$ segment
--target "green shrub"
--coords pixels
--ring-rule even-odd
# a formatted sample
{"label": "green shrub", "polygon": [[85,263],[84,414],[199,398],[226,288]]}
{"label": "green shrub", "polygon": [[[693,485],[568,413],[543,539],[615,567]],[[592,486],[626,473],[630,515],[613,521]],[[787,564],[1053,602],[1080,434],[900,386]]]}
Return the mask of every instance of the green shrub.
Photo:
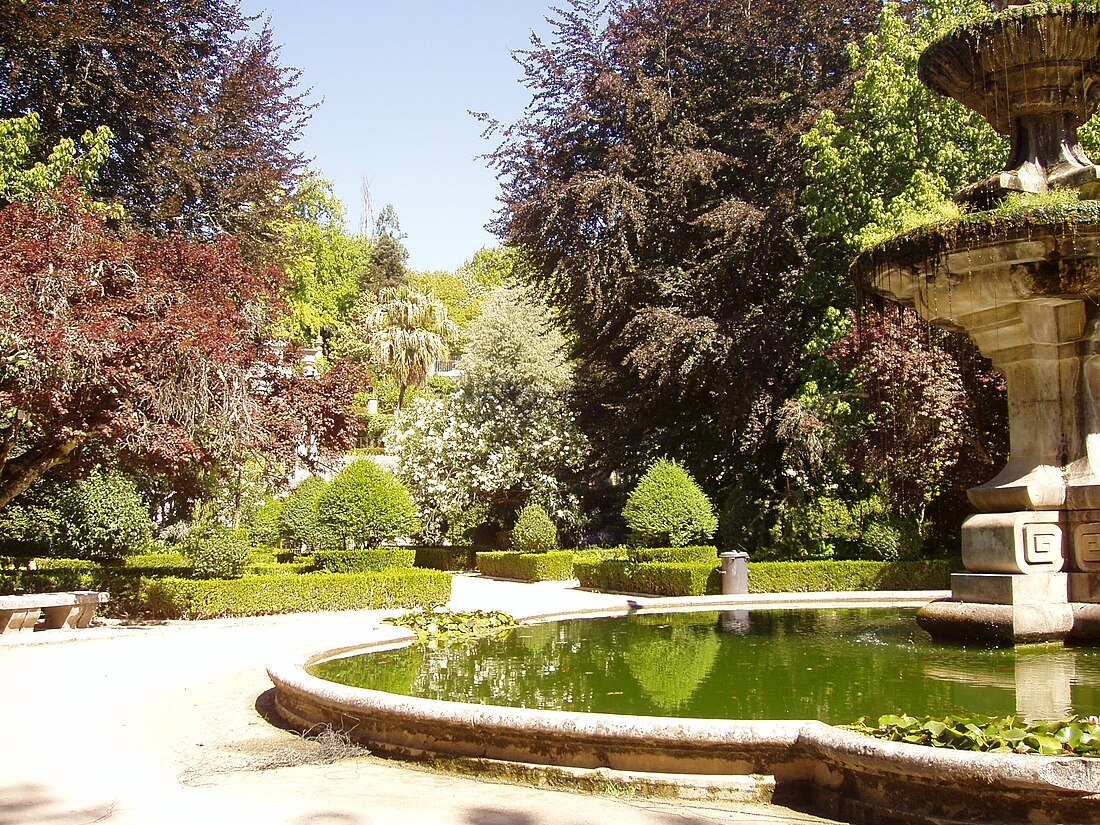
{"label": "green shrub", "polygon": [[276,563],[280,561],[279,557],[282,553],[277,548],[266,545],[253,545],[250,549],[249,555],[251,563],[255,564],[268,563]]}
{"label": "green shrub", "polygon": [[910,520],[895,518],[881,517],[870,520],[864,525],[860,537],[860,557],[864,559],[887,561],[911,559],[919,555],[922,546],[922,542],[917,525]]}
{"label": "green shrub", "polygon": [[565,581],[573,578],[573,569],[574,553],[570,551],[553,551],[545,553],[519,553],[513,551],[477,553],[477,565],[480,572],[485,576],[526,581]]}
{"label": "green shrub", "polygon": [[273,497],[269,497],[259,504],[246,518],[244,526],[247,531],[250,543],[254,545],[277,545],[281,537],[281,520],[284,501]]}
{"label": "green shrub", "polygon": [[720,592],[721,586],[717,562],[645,562],[637,566],[633,574],[634,592],[650,595],[675,597],[680,596],[697,596]]}
{"label": "green shrub", "polygon": [[317,502],[329,484],[324,478],[310,477],[300,482],[292,491],[284,503],[280,514],[279,531],[281,537],[297,546],[312,550],[324,547],[338,546],[338,540],[327,527],[318,521]]}
{"label": "green shrub", "polygon": [[775,523],[771,528],[768,555],[773,558],[790,559],[830,559],[837,556],[850,558],[859,551],[860,524],[850,505],[844,501],[830,496],[823,496],[806,502],[785,502],[780,506]]}
{"label": "green shrub", "polygon": [[444,572],[409,568],[370,573],[352,574],[311,573],[295,576],[253,576],[232,580],[210,580],[164,579],[149,583],[146,607],[151,617],[169,619],[201,619],[331,610],[433,607],[450,599],[451,577]]}
{"label": "green shrub", "polygon": [[132,482],[121,475],[97,470],[77,484],[64,488],[56,500],[56,508],[59,515],[57,535],[51,550],[51,555],[113,563],[124,557],[147,551],[153,539],[154,526],[145,505]]}
{"label": "green shrub", "polygon": [[415,556],[414,566],[421,568],[449,571],[462,571],[471,570],[476,567],[476,558],[477,546],[414,546]]}
{"label": "green shrub", "polygon": [[191,529],[180,544],[180,551],[192,561],[193,568],[192,575],[200,579],[219,579],[239,577],[246,572],[250,563],[250,552],[246,531],[216,526],[205,526]]}
{"label": "green shrub", "polygon": [[357,460],[345,467],[332,481],[317,500],[318,522],[329,529],[343,547],[376,545],[401,537],[415,534],[420,528],[415,505],[403,484],[394,476],[370,460]]}
{"label": "green shrub", "polygon": [[768,593],[779,592],[803,592],[949,589],[950,585],[950,574],[960,563],[947,560],[923,560],[886,562],[854,561],[758,562],[748,564],[750,592]]}
{"label": "green shrub", "polygon": [[297,575],[309,572],[314,572],[314,566],[312,562],[295,562],[291,563],[269,562],[260,562],[252,561],[247,568],[246,575]]}
{"label": "green shrub", "polygon": [[623,517],[630,531],[631,542],[636,545],[654,547],[682,547],[712,539],[717,527],[717,519],[710,501],[690,475],[677,463],[663,459],[653,464],[639,481],[623,509]]}
{"label": "green shrub", "polygon": [[395,568],[413,567],[417,551],[410,547],[382,547],[371,549],[343,550],[330,550],[317,552],[313,558],[313,569],[335,573],[349,573],[372,572]]}
{"label": "green shrub", "polygon": [[511,534],[511,545],[513,550],[523,553],[545,552],[558,549],[558,534],[557,529],[547,512],[539,504],[530,502],[521,509]]}
{"label": "green shrub", "polygon": [[24,567],[0,571],[0,594],[8,595],[16,593],[34,593],[94,589],[91,585],[92,575],[99,567],[94,562],[78,559],[64,559],[42,558],[25,560],[29,563],[33,562],[35,569]]}
{"label": "green shrub", "polygon": [[76,590],[90,590],[110,593],[110,601],[99,608],[98,615],[114,617],[141,616],[144,610],[146,589],[154,579],[149,575],[151,571],[157,575],[180,574],[182,568],[148,568],[104,566],[84,560],[56,559],[36,559],[37,570],[0,571],[0,594],[53,592]]}
{"label": "green shrub", "polygon": [[56,487],[40,482],[27,490],[11,503],[0,509],[0,551],[7,556],[23,560],[50,555],[57,535],[60,516],[54,505]]}

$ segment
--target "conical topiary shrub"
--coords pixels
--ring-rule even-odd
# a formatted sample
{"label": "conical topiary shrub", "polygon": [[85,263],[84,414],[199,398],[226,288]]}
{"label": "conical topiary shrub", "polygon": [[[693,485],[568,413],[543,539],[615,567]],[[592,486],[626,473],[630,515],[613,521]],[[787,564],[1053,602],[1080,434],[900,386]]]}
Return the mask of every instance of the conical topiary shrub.
{"label": "conical topiary shrub", "polygon": [[511,535],[512,548],[520,552],[547,552],[558,548],[558,537],[557,528],[544,508],[535,503],[528,503],[521,509]]}
{"label": "conical topiary shrub", "polygon": [[631,542],[637,546],[658,547],[685,547],[708,542],[717,530],[717,521],[712,504],[688,472],[677,463],[666,459],[661,459],[653,464],[639,481],[623,509],[623,517],[630,531]]}

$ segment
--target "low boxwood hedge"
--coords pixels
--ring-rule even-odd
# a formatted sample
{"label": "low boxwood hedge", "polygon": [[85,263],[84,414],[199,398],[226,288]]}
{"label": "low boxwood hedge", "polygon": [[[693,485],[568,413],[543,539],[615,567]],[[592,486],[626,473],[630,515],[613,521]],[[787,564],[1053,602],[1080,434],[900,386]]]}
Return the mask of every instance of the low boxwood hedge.
{"label": "low boxwood hedge", "polygon": [[247,575],[296,575],[316,571],[311,560],[306,562],[287,563],[267,562],[254,562],[249,565],[247,571]]}
{"label": "low boxwood hedge", "polygon": [[560,581],[569,580],[574,577],[574,564],[575,554],[571,551],[554,551],[543,553],[521,553],[512,551],[486,552],[477,553],[477,566],[482,575],[493,577],[533,582],[538,581]]}
{"label": "low boxwood hedge", "polygon": [[475,546],[415,546],[415,566],[420,568],[450,571],[465,571],[474,569],[476,565],[476,555],[479,549]]}
{"label": "low boxwood hedge", "polygon": [[99,615],[117,617],[141,615],[145,601],[145,589],[156,577],[177,576],[186,572],[187,568],[171,567],[155,567],[101,566],[89,560],[47,559],[34,559],[36,570],[24,569],[0,571],[0,594],[53,592],[76,590],[91,590],[108,592],[111,600],[99,609]]}
{"label": "low boxwood hedge", "polygon": [[315,570],[336,573],[352,573],[375,572],[396,568],[411,568],[415,562],[416,552],[412,547],[379,547],[379,548],[345,550],[329,550],[317,552],[312,558]]}
{"label": "low boxwood hedge", "polygon": [[663,562],[657,561],[637,562],[623,559],[591,560],[578,559],[573,566],[581,587],[589,589],[663,596],[696,596],[720,591],[721,584],[716,561]]}
{"label": "low boxwood hedge", "polygon": [[820,561],[748,563],[748,580],[750,592],[768,593],[777,592],[865,591],[903,590],[931,590],[950,589],[950,573],[961,568],[961,562],[957,560],[934,559],[930,560],[881,562],[869,561]]}
{"label": "low boxwood hedge", "polygon": [[367,573],[310,573],[297,576],[251,576],[230,580],[195,580],[168,578],[151,582],[147,589],[147,609],[151,617],[167,619],[202,619],[331,610],[429,607],[445,603],[450,597],[451,577],[444,572],[409,568]]}
{"label": "low boxwood hedge", "polygon": [[626,548],[625,553],[625,558],[637,562],[705,563],[718,564],[718,552],[715,546],[705,545],[673,548]]}
{"label": "low boxwood hedge", "polygon": [[123,559],[123,566],[130,568],[151,568],[172,569],[191,568],[192,562],[183,554],[175,552],[163,552],[159,553],[149,553],[132,556]]}
{"label": "low boxwood hedge", "polygon": [[[949,589],[951,572],[960,568],[959,562],[947,560],[922,560],[889,562],[853,561],[765,562],[748,564],[749,591],[754,593]],[[579,559],[574,562],[574,572],[582,588],[652,595],[694,595],[721,593],[721,577],[717,559],[713,562],[641,562],[620,558],[601,560]]]}

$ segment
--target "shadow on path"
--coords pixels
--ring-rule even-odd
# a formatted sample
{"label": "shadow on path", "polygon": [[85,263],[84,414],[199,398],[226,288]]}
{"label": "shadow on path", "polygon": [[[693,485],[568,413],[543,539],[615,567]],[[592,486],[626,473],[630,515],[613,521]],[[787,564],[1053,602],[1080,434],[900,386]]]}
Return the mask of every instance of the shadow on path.
{"label": "shadow on path", "polygon": [[107,803],[88,808],[74,807],[66,800],[54,794],[48,787],[31,783],[23,783],[11,785],[0,785],[0,825],[83,825],[108,819],[113,811],[113,804]]}

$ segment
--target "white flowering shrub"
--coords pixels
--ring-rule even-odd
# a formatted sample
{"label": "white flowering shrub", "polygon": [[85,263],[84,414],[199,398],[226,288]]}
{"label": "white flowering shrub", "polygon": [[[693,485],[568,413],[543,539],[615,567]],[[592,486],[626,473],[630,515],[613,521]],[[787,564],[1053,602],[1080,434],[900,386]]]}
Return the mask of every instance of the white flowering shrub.
{"label": "white flowering shrub", "polygon": [[397,474],[417,503],[426,535],[440,538],[448,525],[458,524],[469,510],[531,501],[543,507],[555,523],[566,529],[577,521],[577,501],[565,482],[581,468],[587,447],[566,404],[572,374],[564,355],[565,342],[539,296],[519,286],[495,289],[483,302],[482,315],[470,324],[458,392],[444,399],[421,399],[399,414],[386,440],[388,450],[398,458]]}
{"label": "white flowering shrub", "polygon": [[387,438],[387,448],[398,458],[397,474],[416,501],[426,532],[440,534],[444,525],[478,503],[497,503],[529,497],[543,506],[558,523],[568,523],[573,517],[576,504],[563,480],[580,468],[587,448],[562,400],[539,390],[482,385],[476,393],[463,390],[446,400],[419,400],[398,416]]}

